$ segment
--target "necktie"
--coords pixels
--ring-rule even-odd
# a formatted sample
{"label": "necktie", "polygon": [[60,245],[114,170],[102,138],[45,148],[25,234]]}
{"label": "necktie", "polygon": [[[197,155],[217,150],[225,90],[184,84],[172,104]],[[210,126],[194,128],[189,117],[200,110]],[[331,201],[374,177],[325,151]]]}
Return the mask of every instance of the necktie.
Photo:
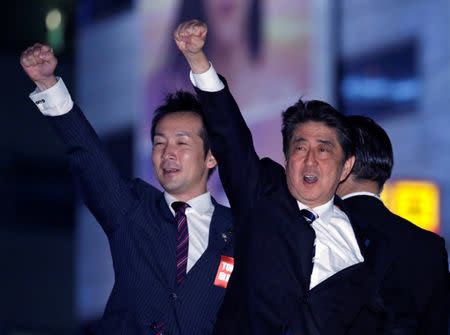
{"label": "necktie", "polygon": [[300,212],[303,217],[307,222],[307,223],[312,224],[316,217],[314,213],[307,209],[301,209]]}
{"label": "necktie", "polygon": [[[317,217],[316,216],[314,213],[307,209],[301,209],[300,212],[303,217],[306,221],[308,223],[311,225]],[[314,244],[312,252],[312,263],[314,263],[315,251],[315,241],[314,239]]]}
{"label": "necktie", "polygon": [[177,235],[176,258],[176,281],[179,286],[182,283],[186,275],[187,263],[188,258],[189,236],[188,229],[187,220],[185,212],[187,207],[189,207],[188,203],[182,202],[173,202],[171,205],[175,212],[175,223],[177,226]]}

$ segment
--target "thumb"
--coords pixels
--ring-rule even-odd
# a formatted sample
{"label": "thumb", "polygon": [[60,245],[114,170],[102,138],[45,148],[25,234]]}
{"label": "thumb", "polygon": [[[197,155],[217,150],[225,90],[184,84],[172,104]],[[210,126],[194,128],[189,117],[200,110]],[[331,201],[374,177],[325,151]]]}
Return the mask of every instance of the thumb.
{"label": "thumb", "polygon": [[42,59],[48,61],[53,57],[52,53],[48,52],[44,52],[46,53],[42,53],[38,56]]}
{"label": "thumb", "polygon": [[46,45],[42,47],[39,56],[42,60],[49,61],[53,58],[54,58],[53,48],[52,48],[49,46]]}

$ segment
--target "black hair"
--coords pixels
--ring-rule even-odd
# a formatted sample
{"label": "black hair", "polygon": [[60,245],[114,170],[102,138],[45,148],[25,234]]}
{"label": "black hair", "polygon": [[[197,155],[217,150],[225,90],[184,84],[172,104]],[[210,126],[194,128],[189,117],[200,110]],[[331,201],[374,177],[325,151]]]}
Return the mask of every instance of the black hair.
{"label": "black hair", "polygon": [[289,149],[293,134],[298,125],[311,121],[322,123],[331,128],[336,130],[339,143],[343,149],[345,161],[353,155],[353,144],[351,140],[351,136],[349,126],[344,115],[339,112],[329,104],[318,100],[304,101],[300,98],[296,103],[285,110],[282,114],[282,127],[283,151],[286,159],[288,159],[289,153]]}
{"label": "black hair", "polygon": [[385,182],[390,178],[394,162],[392,144],[385,130],[372,119],[368,117],[359,115],[352,115],[347,117],[350,125],[352,138],[355,148],[355,162],[353,167],[351,173],[357,179],[362,179],[376,181],[381,191]]}
{"label": "black hair", "polygon": [[199,135],[203,141],[204,154],[205,158],[210,148],[210,140],[206,129],[204,125],[203,114],[201,105],[196,96],[189,92],[181,90],[179,90],[174,93],[170,93],[167,95],[163,104],[156,108],[154,112],[151,127],[151,140],[153,144],[155,134],[155,130],[161,119],[170,114],[175,113],[192,113],[198,115],[202,122],[202,127]]}

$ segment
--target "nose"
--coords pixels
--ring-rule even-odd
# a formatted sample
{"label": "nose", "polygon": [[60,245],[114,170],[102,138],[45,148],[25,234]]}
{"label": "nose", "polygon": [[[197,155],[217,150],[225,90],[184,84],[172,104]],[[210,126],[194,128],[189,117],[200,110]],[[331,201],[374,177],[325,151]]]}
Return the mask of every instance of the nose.
{"label": "nose", "polygon": [[308,150],[305,157],[305,164],[308,165],[314,165],[316,161],[316,159],[315,154],[313,150]]}
{"label": "nose", "polygon": [[174,159],[176,155],[175,152],[175,146],[169,143],[165,146],[162,154],[162,158],[165,159]]}

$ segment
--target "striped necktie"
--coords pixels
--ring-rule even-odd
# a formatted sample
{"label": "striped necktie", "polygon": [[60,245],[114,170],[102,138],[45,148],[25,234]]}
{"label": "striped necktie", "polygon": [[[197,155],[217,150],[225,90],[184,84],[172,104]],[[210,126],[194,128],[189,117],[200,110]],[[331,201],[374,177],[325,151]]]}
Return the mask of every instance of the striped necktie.
{"label": "striped necktie", "polygon": [[316,217],[314,213],[307,209],[301,209],[300,212],[303,217],[307,222],[307,223],[312,224]]}
{"label": "striped necktie", "polygon": [[173,202],[171,205],[175,212],[175,223],[177,226],[177,232],[176,261],[177,268],[176,273],[176,282],[179,286],[182,283],[186,275],[188,255],[189,241],[189,235],[188,231],[187,218],[185,212],[189,205],[184,202]]}
{"label": "striped necktie", "polygon": [[[312,224],[317,218],[315,214],[311,211],[307,209],[301,209],[300,212],[303,217],[308,224],[312,225]],[[314,245],[312,251],[312,263],[314,263],[315,253],[316,246],[315,245],[316,241],[314,238]]]}

